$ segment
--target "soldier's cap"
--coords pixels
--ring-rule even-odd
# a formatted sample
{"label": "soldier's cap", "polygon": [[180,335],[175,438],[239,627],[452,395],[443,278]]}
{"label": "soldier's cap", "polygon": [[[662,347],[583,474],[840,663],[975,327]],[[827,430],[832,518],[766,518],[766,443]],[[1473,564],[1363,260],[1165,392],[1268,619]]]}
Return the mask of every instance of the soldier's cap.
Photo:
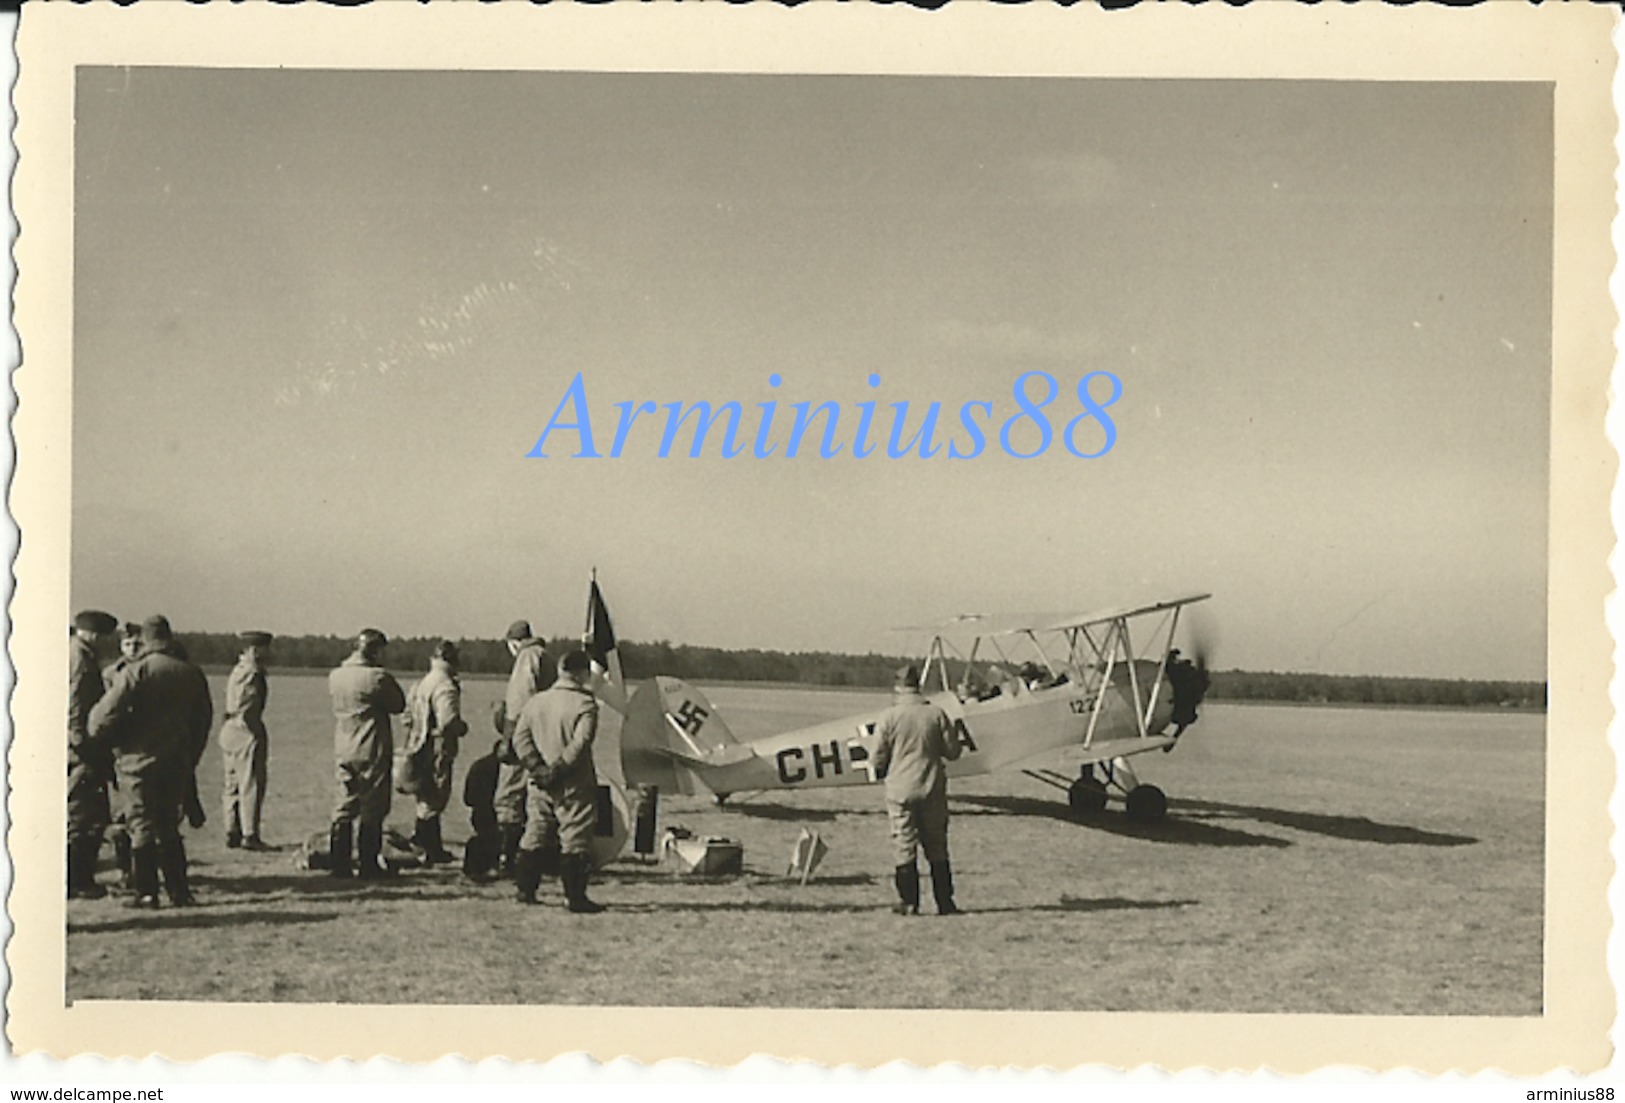
{"label": "soldier's cap", "polygon": [[527,620],[522,619],[514,621],[508,628],[505,639],[510,640],[527,640],[533,637],[531,627]]}
{"label": "soldier's cap", "polygon": [[559,661],[559,669],[577,676],[589,671],[591,667],[591,660],[585,651],[577,648],[566,653]]}
{"label": "soldier's cap", "polygon": [[437,643],[433,649],[433,657],[454,663],[458,661],[459,653],[456,643],[448,639],[443,639]]}
{"label": "soldier's cap", "polygon": [[111,633],[117,628],[119,623],[116,617],[99,610],[85,610],[75,615],[72,626],[76,629],[99,634]]}
{"label": "soldier's cap", "polygon": [[373,628],[365,628],[358,633],[358,647],[363,650],[386,646],[388,642],[387,636],[380,630]]}
{"label": "soldier's cap", "polygon": [[133,622],[125,622],[120,630],[120,634],[127,639],[138,639],[141,635],[142,631],[141,626]]}
{"label": "soldier's cap", "polygon": [[262,648],[270,646],[274,637],[270,632],[252,630],[238,632],[238,640],[245,646],[261,647]]}
{"label": "soldier's cap", "polygon": [[155,614],[144,621],[142,627],[142,636],[145,641],[167,641],[172,639],[172,631],[170,623],[166,617],[160,614]]}
{"label": "soldier's cap", "polygon": [[895,686],[899,688],[916,689],[920,688],[920,674],[918,668],[911,663],[898,669],[895,676]]}

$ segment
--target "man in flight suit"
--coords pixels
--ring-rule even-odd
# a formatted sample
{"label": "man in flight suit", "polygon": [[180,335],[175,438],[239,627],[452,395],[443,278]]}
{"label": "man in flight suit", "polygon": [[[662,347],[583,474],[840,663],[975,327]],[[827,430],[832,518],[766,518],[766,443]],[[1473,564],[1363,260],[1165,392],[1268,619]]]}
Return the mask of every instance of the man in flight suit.
{"label": "man in flight suit", "polygon": [[505,749],[498,757],[501,762],[494,801],[501,840],[501,867],[503,873],[511,875],[526,823],[527,777],[512,749],[514,728],[525,705],[531,697],[548,688],[553,678],[553,669],[546,659],[544,640],[534,636],[527,620],[517,620],[509,627],[506,634],[507,646],[514,659],[502,710],[496,719]]}
{"label": "man in flight suit", "polygon": [[330,832],[331,872],[334,877],[350,878],[352,839],[356,842],[360,878],[368,880],[386,872],[380,862],[384,822],[390,809],[393,741],[390,717],[405,711],[406,701],[401,687],[382,665],[388,639],[377,629],[368,628],[359,633],[356,649],[328,678],[336,724],[335,733],[337,800]]}
{"label": "man in flight suit", "polygon": [[[120,872],[120,886],[127,890],[133,889],[133,872],[130,841],[122,797],[112,809],[112,819],[108,837],[113,844],[116,866]],[[118,631],[120,656],[102,670],[103,683],[110,686],[118,675],[138,659],[142,650],[141,625],[126,621]],[[109,756],[108,771],[110,779],[116,782]]]}
{"label": "man in flight suit", "polygon": [[463,872],[472,879],[483,882],[496,874],[500,863],[500,832],[493,803],[501,764],[497,757],[503,746],[499,739],[489,753],[471,762],[465,778],[463,800],[470,810],[470,820],[474,834],[464,849]]}
{"label": "man in flight suit", "polygon": [[185,657],[166,617],[155,615],[142,624],[143,651],[138,659],[120,673],[90,714],[89,736],[115,749],[117,771],[132,847],[132,877],[136,894],[131,906],[156,909],[159,870],[171,902],[179,907],[195,903],[188,882],[187,858],[179,832],[182,808],[212,728],[212,700],[205,675]]}
{"label": "man in flight suit", "polygon": [[92,744],[88,730],[89,716],[105,690],[98,653],[118,624],[117,618],[95,609],[76,614],[70,632],[67,776],[67,897],[96,899],[107,893],[94,879],[95,866],[102,839],[111,818],[107,787],[112,777],[112,763],[105,747]]}
{"label": "man in flight suit", "polygon": [[897,672],[894,705],[880,717],[876,727],[877,745],[872,756],[876,776],[885,779],[887,811],[896,860],[894,879],[900,902],[892,908],[897,914],[919,914],[920,888],[916,851],[923,848],[930,867],[934,897],[939,915],[960,914],[955,904],[947,841],[948,819],[945,763],[958,758],[960,751],[945,711],[922,696],[918,669],[909,665]]}
{"label": "man in flight suit", "polygon": [[585,895],[591,868],[590,846],[596,825],[597,778],[592,756],[599,706],[588,684],[592,664],[584,650],[571,650],[559,662],[557,679],[550,689],[531,698],[518,717],[513,736],[514,749],[528,777],[528,820],[515,866],[516,899],[532,905],[542,877],[558,872],[570,912],[593,915],[605,909]]}
{"label": "man in flight suit", "polygon": [[460,740],[468,728],[461,714],[461,690],[457,675],[458,650],[454,642],[442,639],[433,649],[428,674],[414,686],[409,704],[412,721],[411,738],[416,744],[405,749],[424,755],[427,770],[416,792],[416,820],[413,842],[425,851],[425,864],[434,865],[452,861],[454,856],[444,849],[441,817],[451,796],[453,768]]}
{"label": "man in flight suit", "polygon": [[229,675],[226,688],[225,719],[218,736],[223,762],[223,805],[226,824],[226,846],[256,851],[269,849],[261,838],[261,816],[268,777],[268,734],[262,717],[269,697],[265,665],[273,638],[268,632],[250,631],[238,634],[242,647],[239,660]]}

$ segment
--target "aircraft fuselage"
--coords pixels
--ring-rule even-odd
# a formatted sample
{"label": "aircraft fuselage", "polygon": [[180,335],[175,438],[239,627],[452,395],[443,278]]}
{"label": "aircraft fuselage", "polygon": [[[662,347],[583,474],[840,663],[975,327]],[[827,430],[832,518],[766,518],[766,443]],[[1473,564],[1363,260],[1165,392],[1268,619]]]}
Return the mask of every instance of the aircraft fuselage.
{"label": "aircraft fuselage", "polygon": [[[1127,666],[1118,666],[1105,695],[1076,675],[1058,685],[1033,689],[1011,680],[996,697],[960,700],[953,692],[929,695],[949,716],[961,756],[948,766],[949,777],[973,776],[1005,769],[1054,751],[1091,744],[1139,738],[1140,732]],[[693,768],[704,786],[718,796],[741,792],[870,784],[876,780],[871,760],[875,727],[884,709],[750,741],[755,756],[729,765]],[[1172,712],[1172,692],[1164,680],[1146,730],[1152,736],[1166,728]],[[1152,690],[1159,664],[1138,659],[1135,671],[1142,703]],[[1098,697],[1100,713],[1088,735]]]}

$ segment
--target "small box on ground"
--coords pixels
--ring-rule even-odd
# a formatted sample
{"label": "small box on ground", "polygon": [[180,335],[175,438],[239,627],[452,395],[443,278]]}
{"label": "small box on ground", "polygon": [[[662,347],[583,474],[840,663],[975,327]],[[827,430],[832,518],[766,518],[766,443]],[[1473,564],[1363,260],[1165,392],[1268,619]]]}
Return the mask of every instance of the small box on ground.
{"label": "small box on ground", "polygon": [[662,850],[673,864],[676,873],[685,876],[722,877],[741,875],[743,867],[743,848],[737,841],[721,836],[696,837],[667,831]]}

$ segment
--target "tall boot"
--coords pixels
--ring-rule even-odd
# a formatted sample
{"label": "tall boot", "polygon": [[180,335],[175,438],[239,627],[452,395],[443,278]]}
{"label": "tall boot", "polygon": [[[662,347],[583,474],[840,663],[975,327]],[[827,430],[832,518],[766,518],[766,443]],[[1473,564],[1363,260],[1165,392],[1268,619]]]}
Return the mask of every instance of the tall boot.
{"label": "tall boot", "polygon": [[519,903],[533,905],[538,903],[536,894],[542,878],[542,851],[522,849],[517,852],[514,864],[515,898]]}
{"label": "tall boot", "polygon": [[453,855],[444,848],[440,816],[436,816],[417,821],[416,837],[419,845],[425,852],[425,862],[429,865],[447,864],[455,860]]}
{"label": "tall boot", "polygon": [[330,873],[334,878],[348,878],[352,876],[352,852],[353,826],[351,820],[337,821],[330,827]]}
{"label": "tall boot", "polygon": [[524,824],[500,824],[501,835],[500,872],[502,876],[512,876],[515,871],[515,860],[520,848],[520,843],[524,830]]}
{"label": "tall boot", "polygon": [[191,906],[197,902],[189,888],[188,863],[183,841],[177,837],[167,843],[159,845],[158,856],[166,892],[172,904],[176,906]]}
{"label": "tall boot", "polygon": [[955,904],[953,898],[954,893],[951,866],[948,859],[930,862],[933,895],[939,915],[955,915],[962,914]]}
{"label": "tall boot", "polygon": [[605,907],[587,898],[587,889],[590,872],[590,856],[583,853],[567,853],[560,858],[560,876],[569,912],[580,914],[597,914],[603,912]]}
{"label": "tall boot", "polygon": [[157,909],[159,905],[158,855],[156,846],[149,845],[132,849],[132,878],[135,894],[126,906],[141,909]]}
{"label": "tall boot", "polygon": [[243,842],[243,833],[241,829],[239,813],[236,806],[232,806],[227,817],[227,826],[225,843],[228,848],[240,848]]}
{"label": "tall boot", "polygon": [[377,879],[389,876],[392,872],[384,866],[381,860],[383,829],[381,824],[360,823],[358,832],[357,853],[358,878],[365,880]]}
{"label": "tall boot", "polygon": [[95,835],[78,837],[68,844],[67,855],[67,898],[99,899],[106,895],[106,889],[95,881],[95,867],[100,845],[100,838]]}
{"label": "tall boot", "polygon": [[917,915],[919,910],[920,896],[920,881],[918,868],[914,862],[896,866],[894,873],[894,882],[900,901],[892,907],[893,912],[900,915]]}
{"label": "tall boot", "polygon": [[133,877],[131,843],[127,833],[122,831],[113,837],[115,856],[115,863],[121,874],[120,883],[121,888],[132,889],[134,884]]}
{"label": "tall boot", "polygon": [[494,833],[488,834],[477,830],[474,836],[469,839],[464,851],[462,866],[464,875],[472,880],[483,883],[494,874],[497,862],[497,843]]}

